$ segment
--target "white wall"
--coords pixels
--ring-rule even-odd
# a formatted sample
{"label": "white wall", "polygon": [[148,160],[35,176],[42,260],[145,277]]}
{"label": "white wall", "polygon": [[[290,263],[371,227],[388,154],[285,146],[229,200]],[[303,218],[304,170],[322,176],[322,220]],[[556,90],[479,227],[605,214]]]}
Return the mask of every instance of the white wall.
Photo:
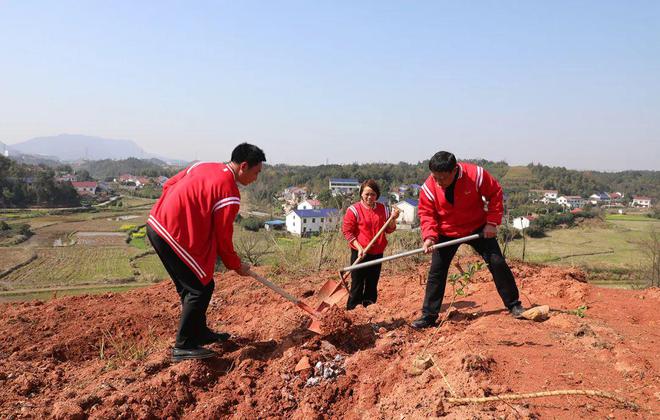
{"label": "white wall", "polygon": [[402,224],[415,224],[417,218],[417,214],[418,208],[404,201],[403,201],[396,204],[400,211],[400,215],[397,219],[397,223]]}

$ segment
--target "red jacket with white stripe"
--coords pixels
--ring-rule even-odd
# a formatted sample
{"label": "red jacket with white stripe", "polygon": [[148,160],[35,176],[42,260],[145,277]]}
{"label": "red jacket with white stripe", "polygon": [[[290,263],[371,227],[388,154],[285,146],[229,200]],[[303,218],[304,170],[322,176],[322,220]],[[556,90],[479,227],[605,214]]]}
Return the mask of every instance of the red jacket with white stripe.
{"label": "red jacket with white stripe", "polygon": [[503,195],[501,186],[494,177],[481,167],[473,164],[460,162],[458,166],[458,177],[454,189],[454,201],[452,205],[445,198],[444,189],[438,185],[431,174],[427,179],[420,190],[419,209],[419,214],[423,240],[430,239],[437,241],[440,235],[447,237],[457,238],[469,235],[485,224],[491,224],[495,226],[501,224],[503,212]]}
{"label": "red jacket with white stripe", "polygon": [[240,208],[240,195],[233,170],[226,164],[214,162],[197,162],[168,180],[163,187],[162,195],[150,212],[148,223],[157,234],[167,242],[179,257],[197,276],[204,285],[211,282],[218,255],[228,269],[235,270],[241,267],[241,261],[234,249],[232,241],[234,220]]}
{"label": "red jacket with white stripe", "polygon": [[[350,206],[347,210],[343,220],[342,232],[349,243],[352,249],[357,249],[352,245],[352,241],[356,239],[363,248],[366,247],[385,223],[390,215],[389,209],[383,203],[377,202],[375,208],[369,208],[360,201]],[[384,233],[375,242],[367,253],[374,255],[383,253],[388,243]],[[385,228],[385,233],[392,233],[396,227],[390,228]]]}

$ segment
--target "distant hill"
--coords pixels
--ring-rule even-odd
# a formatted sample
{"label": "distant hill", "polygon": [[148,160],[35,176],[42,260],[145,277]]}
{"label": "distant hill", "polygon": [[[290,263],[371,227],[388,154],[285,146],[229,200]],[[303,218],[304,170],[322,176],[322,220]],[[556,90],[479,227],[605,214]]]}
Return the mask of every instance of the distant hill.
{"label": "distant hill", "polygon": [[56,156],[34,155],[20,152],[12,146],[10,146],[0,141],[0,155],[9,157],[11,159],[16,162],[31,165],[38,165],[43,164],[49,166],[55,166],[60,164],[59,160]]}
{"label": "distant hill", "polygon": [[62,161],[117,159],[125,159],[131,157],[142,159],[156,158],[166,161],[173,161],[147,152],[131,140],[111,139],[92,136],[69,134],[59,134],[61,135],[34,138],[21,143],[10,145],[9,149],[23,154],[53,156]]}

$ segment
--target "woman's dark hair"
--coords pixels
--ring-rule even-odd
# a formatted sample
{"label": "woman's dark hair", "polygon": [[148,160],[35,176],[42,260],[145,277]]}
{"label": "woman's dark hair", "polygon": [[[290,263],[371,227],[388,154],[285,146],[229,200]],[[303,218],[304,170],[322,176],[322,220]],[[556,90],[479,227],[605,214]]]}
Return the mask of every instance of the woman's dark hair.
{"label": "woman's dark hair", "polygon": [[265,162],[266,158],[264,152],[257,146],[246,143],[242,143],[235,147],[231,155],[231,161],[239,164],[243,162],[248,162],[248,167],[252,167],[256,165],[261,162]]}
{"label": "woman's dark hair", "polygon": [[377,183],[374,179],[368,179],[361,184],[359,191],[360,197],[365,187],[369,187],[370,188],[376,193],[377,199],[380,197],[380,188]]}
{"label": "woman's dark hair", "polygon": [[451,172],[456,166],[457,162],[455,157],[452,153],[444,151],[440,151],[433,155],[429,162],[429,169],[433,172]]}

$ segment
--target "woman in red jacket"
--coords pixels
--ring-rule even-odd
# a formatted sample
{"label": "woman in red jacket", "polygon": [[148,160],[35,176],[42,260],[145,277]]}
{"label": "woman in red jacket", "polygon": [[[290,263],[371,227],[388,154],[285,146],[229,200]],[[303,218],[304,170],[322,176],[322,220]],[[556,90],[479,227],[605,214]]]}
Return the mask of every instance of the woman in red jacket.
{"label": "woman in red jacket", "polygon": [[[386,235],[382,234],[365,254],[365,248],[390,217],[390,212],[387,206],[377,201],[380,195],[380,189],[375,180],[369,179],[361,184],[360,191],[361,200],[348,208],[344,217],[342,231],[351,248],[351,264],[359,257],[364,255],[363,262],[382,258],[387,242]],[[348,311],[353,309],[361,303],[365,307],[377,301],[377,287],[381,269],[381,263],[373,266],[351,272],[351,287],[347,305]],[[394,208],[394,217],[385,230],[385,233],[392,233],[396,228],[396,220],[400,210]]]}

